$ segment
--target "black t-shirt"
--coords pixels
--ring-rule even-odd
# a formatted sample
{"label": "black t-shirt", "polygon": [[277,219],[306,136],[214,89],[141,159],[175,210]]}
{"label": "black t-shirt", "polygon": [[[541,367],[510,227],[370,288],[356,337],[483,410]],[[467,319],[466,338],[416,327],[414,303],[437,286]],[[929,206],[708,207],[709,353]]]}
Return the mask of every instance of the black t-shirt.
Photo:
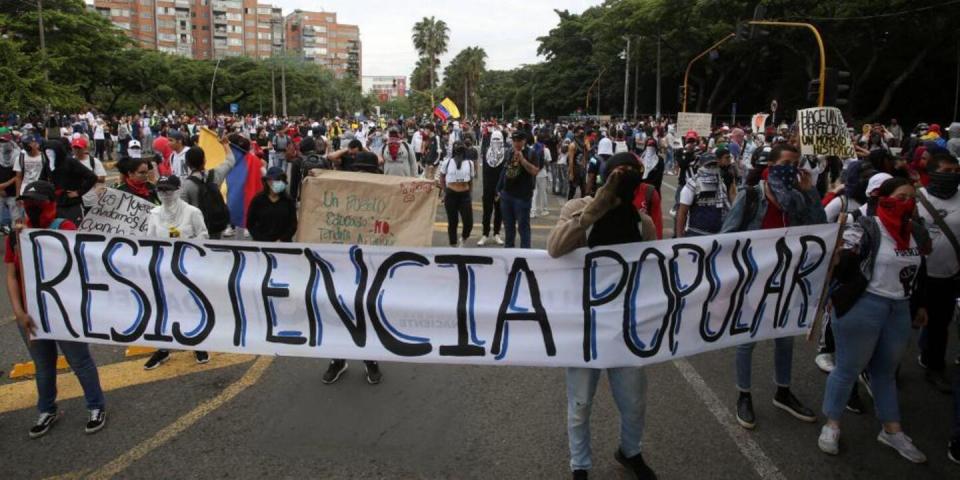
{"label": "black t-shirt", "polygon": [[[515,166],[512,161],[514,154],[513,148],[506,152],[502,174],[502,191],[513,197],[527,200],[532,198],[535,185],[536,178],[527,171],[519,162]],[[544,167],[539,157],[531,148],[525,147],[523,151],[523,155],[526,161],[540,168]]]}

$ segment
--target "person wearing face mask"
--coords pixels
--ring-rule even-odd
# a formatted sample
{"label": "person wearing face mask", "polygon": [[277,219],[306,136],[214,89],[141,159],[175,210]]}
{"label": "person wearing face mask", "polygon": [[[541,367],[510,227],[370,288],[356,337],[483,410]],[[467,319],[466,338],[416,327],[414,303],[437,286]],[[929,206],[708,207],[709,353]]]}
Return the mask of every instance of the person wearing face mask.
{"label": "person wearing face mask", "polygon": [[298,226],[296,203],[288,193],[287,177],[280,167],[270,167],[263,178],[264,189],[252,199],[247,212],[247,228],[253,240],[263,242],[292,242]]}
{"label": "person wearing face mask", "polygon": [[[14,316],[36,368],[37,406],[40,413],[38,420],[29,431],[30,438],[38,438],[46,434],[61,415],[57,407],[57,350],[63,353],[82,387],[89,415],[85,428],[87,434],[95,433],[103,428],[106,422],[105,401],[99,378],[97,367],[86,343],[29,338],[36,334],[36,324],[27,312],[21,281],[22,269],[16,235],[6,236],[5,262],[7,266],[7,291]],[[25,215],[23,227],[62,230],[76,230],[77,226],[70,220],[58,218],[54,185],[45,181],[35,181],[25,186],[19,199],[23,204]]]}
{"label": "person wearing face mask", "polygon": [[137,158],[123,158],[117,164],[117,168],[121,176],[120,181],[112,187],[131,194],[148,201],[156,205],[160,205],[160,200],[155,185],[149,182],[150,169],[149,164],[146,160]]}
{"label": "person wearing face mask", "polygon": [[[642,181],[641,166],[633,153],[624,152],[613,155],[607,162],[608,175],[605,184],[598,191],[596,197],[585,197],[568,201],[562,208],[558,222],[548,237],[547,250],[550,257],[557,258],[583,247],[593,248],[652,240],[656,240],[656,229],[651,219],[632,205],[635,191]],[[606,369],[611,391],[620,414],[620,445],[614,456],[616,460],[638,479],[655,479],[656,475],[645,462],[641,453],[644,424],[647,380],[644,368],[624,367]],[[568,368],[566,372],[568,433],[570,453],[570,467],[574,479],[586,479],[592,466],[589,423],[593,399],[603,369]],[[619,324],[621,318],[595,318]]]}
{"label": "person wearing face mask", "polygon": [[956,278],[960,271],[960,246],[957,242],[960,235],[960,196],[957,191],[960,184],[960,166],[957,159],[948,153],[940,152],[931,156],[926,164],[929,182],[925,188],[921,188],[918,195],[920,215],[927,223],[933,243],[932,250],[927,259],[927,264],[924,293],[930,322],[921,331],[919,343],[921,353],[919,359],[920,365],[926,369],[925,377],[936,389],[944,393],[949,393],[953,390],[945,375],[945,358],[948,339],[948,328],[954,313],[958,291]]}
{"label": "person wearing face mask", "polygon": [[[151,210],[147,220],[147,237],[156,238],[175,238],[203,240],[210,238],[205,224],[202,212],[197,208],[184,201],[181,197],[181,180],[177,175],[161,176],[156,186],[161,205]],[[168,360],[170,354],[168,350],[157,350],[144,365],[145,370],[155,369]],[[204,364],[209,361],[209,354],[203,350],[194,352],[197,363]]]}
{"label": "person wearing face mask", "polygon": [[[696,236],[713,235],[719,233],[723,223],[724,218],[729,211],[732,203],[730,199],[734,197],[735,189],[731,178],[729,182],[723,177],[721,165],[715,155],[706,154],[699,157],[700,166],[687,183],[682,188],[679,205],[677,209],[675,232],[677,238]],[[718,150],[717,154],[729,157],[728,153]]]}
{"label": "person wearing face mask", "polygon": [[497,191],[500,197],[505,233],[505,248],[514,248],[516,236],[519,232],[520,240],[520,248],[531,248],[530,213],[536,177],[542,167],[541,159],[526,144],[527,136],[525,132],[518,130],[512,134],[513,147],[505,156],[505,164],[497,186]]}
{"label": "person wearing face mask", "polygon": [[[441,162],[440,171],[440,186],[444,193],[444,204],[448,219],[448,238],[450,247],[462,247],[469,237],[473,227],[473,219],[471,197],[472,182],[475,175],[474,161],[466,158],[467,149],[463,142],[458,141],[453,144],[452,157]],[[463,231],[459,241],[457,234],[459,220],[463,221]]]}
{"label": "person wearing face mask", "polygon": [[[748,187],[739,192],[721,227],[721,233],[742,232],[826,223],[826,217],[809,171],[798,169],[800,153],[796,147],[784,143],[772,148],[767,159],[769,165],[757,173],[761,179],[756,186]],[[815,413],[804,405],[795,397],[790,388],[792,372],[793,337],[775,338],[775,377],[777,388],[773,404],[798,419],[808,422],[816,422]],[[740,392],[736,412],[738,422],[746,429],[754,429],[756,420],[751,394],[752,380],[752,355],[755,343],[737,345],[736,362],[737,387]],[[759,168],[759,163],[755,162],[754,167]]]}
{"label": "person wearing face mask", "polygon": [[384,170],[384,174],[408,177],[412,177],[416,176],[418,172],[417,161],[412,147],[404,141],[396,127],[391,127],[389,131],[386,143],[379,149],[374,151],[379,154]]}
{"label": "person wearing face mask", "polygon": [[859,376],[865,369],[869,376],[878,420],[882,423],[882,429],[877,437],[878,442],[892,448],[909,461],[916,463],[926,463],[926,457],[903,431],[900,421],[896,375],[897,368],[911,337],[911,319],[916,327],[925,324],[927,316],[921,300],[915,316],[911,314],[911,300],[917,301],[923,286],[924,255],[929,253],[931,242],[923,221],[916,221],[915,189],[907,179],[893,178],[884,182],[880,188],[875,216],[861,216],[844,231],[842,248],[833,276],[838,285],[833,289],[832,300],[836,317],[832,323],[837,349],[836,366],[827,379],[822,409],[827,419],[818,439],[818,446],[825,453],[836,456],[839,452],[840,420],[850,391]]}
{"label": "person wearing face mask", "polygon": [[663,179],[664,166],[664,162],[658,153],[657,142],[654,138],[650,138],[646,142],[644,150],[641,155],[640,160],[644,167],[644,171],[643,182],[652,185],[659,193],[660,191]]}

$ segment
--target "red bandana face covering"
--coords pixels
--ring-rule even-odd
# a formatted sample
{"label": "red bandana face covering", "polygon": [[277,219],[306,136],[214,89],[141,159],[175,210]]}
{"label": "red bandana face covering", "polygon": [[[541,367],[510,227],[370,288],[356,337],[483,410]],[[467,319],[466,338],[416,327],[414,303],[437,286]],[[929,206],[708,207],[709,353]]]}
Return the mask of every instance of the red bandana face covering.
{"label": "red bandana face covering", "polygon": [[396,160],[399,152],[400,145],[400,141],[398,138],[394,138],[390,137],[388,147],[390,155],[392,159]]}
{"label": "red bandana face covering", "polygon": [[132,193],[133,193],[143,198],[149,197],[149,192],[146,181],[138,180],[131,177],[126,178],[126,182]]}
{"label": "red bandana face covering", "polygon": [[910,199],[902,200],[892,197],[886,197],[879,200],[877,211],[877,215],[881,222],[896,242],[896,246],[897,250],[906,250],[909,246],[911,232],[910,219],[915,207],[915,200],[911,198]]}

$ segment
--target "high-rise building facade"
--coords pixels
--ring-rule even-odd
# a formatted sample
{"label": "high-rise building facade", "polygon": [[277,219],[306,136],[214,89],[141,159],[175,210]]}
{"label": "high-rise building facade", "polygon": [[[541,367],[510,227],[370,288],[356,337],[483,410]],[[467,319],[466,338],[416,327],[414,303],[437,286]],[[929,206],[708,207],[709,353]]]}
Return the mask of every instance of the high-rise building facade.
{"label": "high-rise building facade", "polygon": [[397,97],[402,97],[406,95],[406,76],[362,76],[361,81],[361,89],[364,94],[375,94],[379,100],[384,102]]}
{"label": "high-rise building facade", "polygon": [[253,0],[94,0],[94,9],[128,34],[140,47],[197,59],[212,59],[236,56],[263,58],[282,54],[293,55],[328,67],[338,76],[361,77],[361,45],[358,26],[336,23],[336,13],[295,11],[285,17],[280,8]]}

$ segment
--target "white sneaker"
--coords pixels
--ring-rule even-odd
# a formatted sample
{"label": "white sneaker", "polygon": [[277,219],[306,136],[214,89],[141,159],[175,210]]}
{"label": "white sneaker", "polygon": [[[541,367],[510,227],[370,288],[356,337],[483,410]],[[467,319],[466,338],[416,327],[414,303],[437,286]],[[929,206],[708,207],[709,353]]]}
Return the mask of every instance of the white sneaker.
{"label": "white sneaker", "polygon": [[839,452],[839,444],[840,430],[826,425],[824,425],[821,430],[818,440],[818,447],[823,452],[830,455],[837,455]]}
{"label": "white sneaker", "polygon": [[230,226],[228,225],[226,229],[221,233],[222,237],[233,237],[235,233],[234,229]]}
{"label": "white sneaker", "polygon": [[879,442],[896,450],[901,456],[914,463],[927,463],[927,457],[920,451],[916,447],[910,438],[902,432],[891,434],[882,429],[877,438]]}
{"label": "white sneaker", "polygon": [[494,237],[495,243],[497,243],[499,245],[504,245],[504,242],[501,235],[495,235]]}
{"label": "white sneaker", "polygon": [[459,239],[457,243],[456,248],[463,248],[464,246],[464,239]]}
{"label": "white sneaker", "polygon": [[478,246],[484,246],[488,241],[489,240],[487,236],[483,235],[485,236],[481,236],[477,243]]}
{"label": "white sneaker", "polygon": [[533,212],[532,211],[529,218],[532,219],[533,219],[537,218],[537,214]]}
{"label": "white sneaker", "polygon": [[676,215],[676,207],[670,208],[669,215],[675,217]]}
{"label": "white sneaker", "polygon": [[831,373],[835,367],[834,354],[830,353],[821,353],[815,356],[815,363],[818,368],[825,373]]}

